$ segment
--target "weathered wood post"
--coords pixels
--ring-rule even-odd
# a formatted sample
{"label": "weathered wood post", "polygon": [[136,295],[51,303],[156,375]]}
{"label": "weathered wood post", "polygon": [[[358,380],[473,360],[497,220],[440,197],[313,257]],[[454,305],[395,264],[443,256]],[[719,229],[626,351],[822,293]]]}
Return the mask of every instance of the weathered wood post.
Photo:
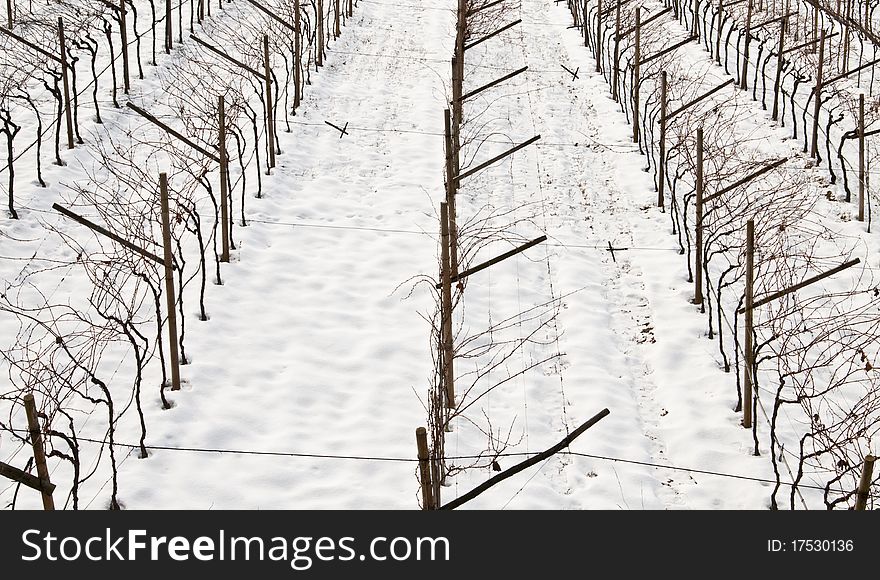
{"label": "weathered wood post", "polygon": [[341,34],[340,23],[340,6],[339,4],[340,0],[334,0],[334,38],[338,38]]}
{"label": "weathered wood post", "polygon": [[602,14],[602,0],[597,0],[597,19],[595,43],[596,63],[596,73],[602,73],[601,62],[602,36],[601,37]]}
{"label": "weathered wood post", "polygon": [[267,123],[268,168],[267,175],[270,169],[275,167],[274,115],[272,89],[272,81],[269,52],[269,42],[268,35],[264,33],[263,40],[264,74],[265,80],[266,113]]}
{"label": "weathered wood post", "polygon": [[455,159],[457,152],[454,148],[452,137],[452,127],[450,110],[446,108],[444,112],[445,142],[445,148],[446,158],[445,162],[446,176],[446,201],[449,213],[450,259],[451,276],[457,276],[459,272],[458,255],[458,235],[456,213],[456,199],[457,187],[454,179],[455,175]]}
{"label": "weathered wood post", "polygon": [[176,302],[173,272],[173,254],[171,236],[169,201],[167,177],[167,173],[160,173],[160,195],[164,257],[164,270],[168,323],[169,347],[169,355],[172,382],[171,391],[180,390],[180,382],[177,325],[176,314]]}
{"label": "weathered wood post", "polygon": [[774,122],[778,119],[779,103],[779,96],[781,89],[781,79],[783,63],[784,43],[785,32],[787,26],[786,17],[783,17],[780,24],[780,31],[777,57],[776,62],[776,75],[774,87],[774,95],[772,113],[771,117]]}
{"label": "weathered wood post", "polygon": [[859,116],[858,135],[859,139],[858,152],[859,176],[858,221],[864,221],[865,215],[865,151],[865,120],[864,93],[859,94]]}
{"label": "weathered wood post", "polygon": [[753,8],[753,0],[748,0],[747,15],[745,25],[745,37],[741,71],[742,71],[741,82],[741,90],[747,90],[747,83],[748,65],[751,34],[750,32]]}
{"label": "weathered wood post", "polygon": [[301,76],[302,66],[301,43],[301,11],[300,0],[294,0],[294,53],[294,82],[295,86],[294,95],[294,107],[294,113],[299,106],[301,101]]}
{"label": "weathered wood post", "polygon": [[74,137],[72,113],[72,106],[71,102],[67,52],[64,31],[63,20],[60,16],[58,19],[58,34],[60,49],[59,55],[61,60],[62,75],[65,115],[68,143],[68,149],[74,149]]}
{"label": "weathered wood post", "polygon": [[431,473],[429,463],[429,457],[426,428],[422,427],[416,428],[416,435],[419,465],[420,480],[422,495],[422,510],[431,510],[435,509],[433,497],[433,488],[431,478]]}
{"label": "weathered wood post", "polygon": [[[37,414],[35,402],[33,394],[24,395],[24,403],[25,407],[29,433],[31,443],[36,467],[38,475],[41,481],[41,487],[50,482],[50,477],[46,461],[45,450]],[[44,510],[51,511],[55,510],[53,495],[44,488],[41,493]]]}
{"label": "weathered wood post", "polygon": [[165,0],[165,50],[166,54],[169,54],[172,47],[173,40],[172,19],[172,7],[171,0]]}
{"label": "weathered wood post", "polygon": [[634,50],[632,98],[633,102],[633,142],[639,144],[639,122],[640,100],[639,94],[640,78],[641,42],[641,8],[637,7],[635,13]]}
{"label": "weathered wood post", "polygon": [[723,0],[719,0],[718,4],[717,25],[717,30],[715,48],[715,54],[716,62],[719,66],[721,63],[720,55],[721,53],[721,42],[723,22]]}
{"label": "weathered wood post", "polygon": [[818,53],[818,61],[815,86],[814,91],[814,103],[812,133],[811,144],[811,158],[818,158],[818,142],[819,116],[821,109],[821,93],[823,86],[823,77],[825,48],[825,30],[821,29]]}
{"label": "weathered wood post", "polygon": [[220,193],[221,201],[220,205],[221,211],[221,232],[222,240],[220,262],[229,262],[229,239],[228,166],[226,131],[225,99],[222,94],[218,98],[218,103],[219,145],[218,150],[220,161]]}
{"label": "weathered wood post", "polygon": [[324,38],[324,21],[323,0],[317,0],[317,27],[316,31],[317,35],[316,66],[317,67],[323,66]]}
{"label": "weathered wood post", "polygon": [[754,220],[748,220],[746,238],[746,258],[745,309],[744,365],[743,380],[743,427],[752,428],[752,393],[754,365],[753,338],[754,270]]}
{"label": "weathered wood post", "polygon": [[660,82],[660,118],[659,153],[658,176],[658,199],[657,204],[659,208],[664,208],[665,179],[665,161],[667,117],[667,110],[668,106],[667,99],[667,72],[662,70]]}
{"label": "weathered wood post", "polygon": [[613,92],[613,98],[616,102],[619,97],[619,91],[618,87],[619,77],[619,58],[621,14],[621,6],[622,0],[617,0],[615,11],[615,33],[613,59]]}
{"label": "weathered wood post", "polygon": [[876,458],[872,455],[867,455],[864,460],[860,481],[858,489],[855,510],[862,511],[866,509],[867,505],[867,501],[869,497],[870,485],[873,472],[873,466]]}
{"label": "weathered wood post", "polygon": [[452,321],[451,280],[449,258],[449,246],[448,209],[447,205],[444,201],[441,205],[441,316],[442,366],[447,407],[455,409],[455,399],[453,361]]}
{"label": "weathered wood post", "polygon": [[123,79],[124,93],[129,95],[130,87],[130,73],[128,49],[126,13],[125,0],[120,0],[119,10],[120,26],[120,33],[122,46],[121,50],[122,54],[123,72]]}
{"label": "weathered wood post", "polygon": [[703,166],[703,127],[697,128],[696,171],[696,196],[695,209],[696,213],[695,224],[695,249],[694,268],[695,272],[694,279],[694,298],[693,303],[697,305],[703,305],[703,292],[702,288],[703,278],[703,206],[704,187]]}

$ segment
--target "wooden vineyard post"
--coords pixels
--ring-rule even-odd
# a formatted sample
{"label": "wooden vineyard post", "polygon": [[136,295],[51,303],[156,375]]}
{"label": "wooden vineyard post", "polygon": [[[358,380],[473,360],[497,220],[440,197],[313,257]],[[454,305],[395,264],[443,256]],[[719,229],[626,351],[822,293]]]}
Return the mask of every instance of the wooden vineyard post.
{"label": "wooden vineyard post", "polygon": [[302,66],[301,43],[301,25],[300,0],[295,0],[294,5],[294,54],[294,82],[295,86],[294,93],[294,113],[299,106],[301,99],[301,74]]}
{"label": "wooden vineyard post", "polygon": [[823,28],[821,32],[818,53],[818,61],[815,86],[814,91],[814,105],[811,144],[811,158],[818,158],[818,138],[819,118],[821,103],[821,94],[823,83],[823,78],[825,46],[825,32]]}
{"label": "wooden vineyard post", "polygon": [[268,169],[275,167],[274,117],[272,89],[272,82],[269,53],[269,42],[268,35],[263,35],[263,42],[264,71],[265,85],[266,107],[267,131],[268,161]]}
{"label": "wooden vineyard post", "polygon": [[781,88],[781,79],[783,62],[784,44],[785,31],[787,26],[786,17],[783,17],[781,21],[780,27],[778,51],[776,62],[776,75],[774,87],[774,95],[772,113],[771,117],[774,122],[778,119],[779,103],[779,95]]}
{"label": "wooden vineyard post", "polygon": [[659,154],[658,177],[658,207],[664,208],[665,176],[665,145],[667,118],[667,72],[662,70],[660,82],[660,117]]}
{"label": "wooden vineyard post", "polygon": [[13,0],[6,0],[7,16],[7,28],[12,31],[13,25]]}
{"label": "wooden vineyard post", "polygon": [[451,115],[448,108],[444,112],[446,166],[446,202],[448,207],[449,215],[450,259],[450,273],[453,278],[459,274],[458,253],[458,236],[455,199],[457,191],[456,183],[454,179],[455,173],[455,159],[457,152],[454,148],[452,137],[451,122]]}
{"label": "wooden vineyard post", "polygon": [[719,0],[718,5],[718,11],[717,26],[715,48],[715,56],[716,62],[719,66],[721,63],[720,57],[721,49],[721,43],[723,20],[723,0]]}
{"label": "wooden vineyard post", "polygon": [[173,255],[172,248],[167,173],[160,173],[160,197],[162,220],[162,229],[164,253],[164,271],[168,320],[169,352],[172,382],[171,391],[180,390],[180,382],[176,306],[175,288],[173,274]]}
{"label": "wooden vineyard post", "polygon": [[876,458],[872,455],[867,455],[864,460],[860,481],[858,489],[855,510],[862,511],[866,509],[869,495],[871,479],[873,472],[873,466]]}
{"label": "wooden vineyard post", "polygon": [[120,16],[120,33],[122,46],[121,50],[122,54],[123,72],[123,79],[124,93],[129,95],[130,87],[130,74],[128,48],[126,15],[125,0],[120,0],[119,12]]}
{"label": "wooden vineyard post", "polygon": [[442,366],[447,408],[455,408],[455,398],[453,362],[451,280],[449,258],[448,206],[444,201],[441,205],[441,324]]}
{"label": "wooden vineyard post", "polygon": [[340,25],[340,8],[339,4],[340,0],[334,0],[334,38],[338,38],[341,34]]}
{"label": "wooden vineyard post", "polygon": [[635,11],[634,50],[632,100],[633,98],[633,143],[639,143],[639,121],[640,101],[639,97],[640,75],[641,43],[641,8],[637,7]]}
{"label": "wooden vineyard post", "polygon": [[459,59],[455,55],[452,59],[452,89],[453,95],[452,108],[451,131],[453,150],[456,154],[453,158],[454,165],[453,170],[456,176],[459,172],[459,162],[457,153],[460,151],[460,128],[462,120],[463,104],[461,99],[462,93],[462,80],[459,74],[463,68],[459,67]]}
{"label": "wooden vineyard post", "polygon": [[589,3],[585,0],[583,3],[583,18],[582,18],[584,42],[584,46],[587,47],[589,46],[589,30],[588,7]]}
{"label": "wooden vineyard post", "polygon": [[60,49],[60,55],[61,62],[64,99],[65,116],[68,142],[68,149],[74,149],[74,144],[73,123],[70,90],[67,53],[63,23],[62,17],[58,17],[58,34]]}
{"label": "wooden vineyard post", "polygon": [[[813,34],[812,39],[815,41],[819,36],[819,0],[812,0],[811,2],[813,10],[812,9],[813,19]],[[815,43],[812,47],[811,52],[815,54],[816,50]],[[820,49],[820,55],[821,53],[821,47]]]}
{"label": "wooden vineyard post", "polygon": [[748,220],[747,224],[746,245],[746,251],[745,316],[743,391],[743,427],[752,428],[752,393],[754,365],[753,356],[753,326],[754,282],[754,220]]}
{"label": "wooden vineyard post", "polygon": [[171,0],[165,0],[165,50],[166,54],[169,54],[172,48],[173,40],[172,17],[172,7]]}
{"label": "wooden vineyard post", "polygon": [[618,0],[616,4],[614,49],[613,60],[613,98],[616,102],[619,97],[619,91],[618,87],[619,77],[619,59],[621,12],[621,5],[623,0]]}
{"label": "wooden vineyard post", "polygon": [[741,82],[741,90],[747,90],[747,81],[748,65],[750,41],[750,32],[753,8],[753,0],[748,0],[748,5],[745,26],[745,37],[741,71],[742,71]]}
{"label": "wooden vineyard post", "polygon": [[602,41],[601,36],[602,14],[602,0],[597,0],[597,20],[595,44],[596,62],[596,73],[602,73],[601,64],[601,55]]}
{"label": "wooden vineyard post", "polygon": [[416,436],[419,465],[420,482],[422,494],[422,510],[431,510],[435,509],[433,497],[433,489],[431,477],[431,472],[429,464],[429,457],[426,428],[422,427],[416,428]]}
{"label": "wooden vineyard post", "polygon": [[348,0],[348,16],[351,17],[353,16],[353,1],[355,0]]}
{"label": "wooden vineyard post", "polygon": [[864,93],[859,94],[859,106],[858,135],[859,139],[858,152],[859,177],[858,220],[863,222],[865,217],[865,122]]}
{"label": "wooden vineyard post", "polygon": [[218,151],[220,160],[220,193],[221,201],[220,205],[221,211],[221,232],[222,240],[220,262],[229,262],[229,234],[228,169],[228,163],[226,133],[225,99],[223,95],[218,96],[218,109],[219,143]]}
{"label": "wooden vineyard post", "polygon": [[[28,394],[24,396],[24,402],[28,425],[29,434],[33,451],[36,468],[42,485],[50,482],[50,478],[46,462],[45,451],[37,414],[35,402],[33,394]],[[51,511],[55,510],[53,495],[44,489],[41,492],[44,510]]]}
{"label": "wooden vineyard post", "polygon": [[704,188],[703,165],[703,129],[701,126],[697,131],[696,172],[696,197],[695,208],[696,212],[695,225],[695,250],[694,267],[695,271],[694,280],[694,298],[693,303],[697,305],[703,305],[703,299],[702,287],[703,279],[702,261],[703,255],[703,202]]}
{"label": "wooden vineyard post", "polygon": [[324,38],[324,23],[323,0],[317,0],[317,42],[316,63],[316,67],[323,66]]}

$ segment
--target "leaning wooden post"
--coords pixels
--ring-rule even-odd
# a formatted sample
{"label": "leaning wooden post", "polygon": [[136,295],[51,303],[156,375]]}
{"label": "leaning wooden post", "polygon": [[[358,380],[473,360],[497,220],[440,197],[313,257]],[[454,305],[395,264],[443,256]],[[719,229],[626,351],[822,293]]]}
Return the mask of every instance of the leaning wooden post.
{"label": "leaning wooden post", "polygon": [[664,204],[665,180],[665,144],[667,120],[667,72],[662,70],[660,82],[660,117],[659,154],[658,177],[658,207],[663,208]]}
{"label": "leaning wooden post", "polygon": [[862,511],[866,509],[869,496],[871,480],[873,472],[873,466],[876,458],[871,455],[867,455],[864,460],[860,481],[858,489],[855,510]]}
{"label": "leaning wooden post", "polygon": [[723,20],[723,0],[719,0],[718,5],[717,32],[716,37],[715,50],[715,54],[716,62],[719,66],[721,63],[720,55],[721,53],[721,43]]}
{"label": "leaning wooden post", "polygon": [[695,285],[694,290],[694,298],[693,303],[697,305],[703,305],[703,293],[702,289],[703,277],[703,202],[704,188],[703,165],[703,129],[701,126],[697,131],[696,166],[696,201],[695,236],[694,281]]}
{"label": "leaning wooden post", "polygon": [[176,315],[176,302],[173,272],[173,257],[171,237],[170,215],[167,177],[166,173],[160,173],[160,196],[164,253],[164,271],[168,320],[169,352],[172,382],[171,391],[180,390],[180,381],[177,326]]}
{"label": "leaning wooden post", "polygon": [[60,49],[65,113],[68,142],[68,149],[74,149],[74,138],[69,76],[68,67],[68,63],[63,21],[61,17],[58,18],[58,34]]}
{"label": "leaning wooden post", "polygon": [[[50,482],[50,477],[46,461],[46,457],[33,394],[28,394],[24,396],[24,402],[28,424],[28,428],[35,461],[36,469],[42,485]],[[41,491],[44,510],[51,511],[55,509],[52,493],[44,490]]]}
{"label": "leaning wooden post", "polygon": [[324,23],[323,0],[317,0],[317,40],[316,63],[316,67],[323,66],[324,38]]}
{"label": "leaning wooden post", "polygon": [[820,35],[816,81],[814,91],[814,96],[815,100],[814,104],[811,146],[811,157],[814,158],[818,157],[818,140],[819,118],[821,103],[821,94],[823,82],[825,34],[824,28]]}
{"label": "leaning wooden post", "polygon": [[458,235],[456,215],[456,199],[457,187],[454,179],[455,173],[455,158],[457,154],[454,148],[452,137],[451,122],[451,115],[448,108],[444,112],[446,166],[446,202],[448,207],[449,215],[450,255],[450,268],[451,276],[457,276],[459,272],[458,255]]}
{"label": "leaning wooden post", "polygon": [[742,73],[741,80],[741,89],[746,91],[747,87],[748,64],[750,41],[751,36],[750,34],[753,6],[752,0],[748,0],[747,14],[745,24],[745,40],[742,61],[742,65],[741,69]]}
{"label": "leaning wooden post", "polygon": [[269,42],[268,35],[264,34],[263,39],[264,73],[265,80],[266,106],[267,132],[268,160],[268,169],[275,167],[275,152],[274,129],[274,116],[272,90],[272,82],[269,53]]}
{"label": "leaning wooden post", "polygon": [[640,75],[640,69],[641,49],[640,45],[641,33],[641,16],[640,12],[641,8],[637,7],[635,11],[634,51],[632,99],[633,103],[633,143],[639,143],[639,119],[640,101],[639,97]]}
{"label": "leaning wooden post", "polygon": [[301,43],[301,25],[300,0],[294,0],[294,37],[294,82],[295,86],[294,95],[294,107],[294,113],[299,106],[301,101],[301,74],[302,66]]}
{"label": "leaning wooden post", "polygon": [[422,510],[431,510],[435,509],[433,498],[433,489],[429,461],[429,457],[426,428],[422,427],[416,428],[416,435],[419,465],[420,480],[422,495]]}
{"label": "leaning wooden post", "polygon": [[128,48],[126,15],[125,0],[120,0],[119,12],[120,14],[120,33],[122,46],[121,50],[122,54],[123,70],[123,75],[124,93],[129,95],[130,85],[130,74]]}
{"label": "leaning wooden post", "polygon": [[165,50],[166,54],[169,54],[172,47],[173,40],[172,19],[172,7],[171,0],[166,0],[165,5]]}
{"label": "leaning wooden post", "polygon": [[780,25],[779,42],[776,63],[776,76],[774,88],[774,95],[772,113],[772,120],[776,121],[778,119],[779,101],[779,96],[781,89],[781,79],[783,63],[784,43],[785,31],[787,26],[786,17],[782,18]]}
{"label": "leaning wooden post", "polygon": [[752,428],[752,392],[754,365],[753,356],[753,314],[754,292],[754,220],[748,220],[747,224],[746,245],[746,252],[745,317],[744,363],[743,382],[743,427]]}
{"label": "leaning wooden post", "polygon": [[858,152],[859,175],[858,221],[864,221],[865,205],[865,122],[864,99],[864,93],[859,94],[859,118],[858,135],[859,139]]}
{"label": "leaning wooden post", "polygon": [[453,369],[452,312],[451,287],[451,280],[449,260],[449,246],[448,209],[447,205],[444,201],[441,206],[441,316],[442,366],[447,407],[455,408],[454,374]]}
{"label": "leaning wooden post", "polygon": [[226,130],[225,99],[222,94],[218,98],[219,145],[218,150],[220,161],[220,165],[221,229],[222,242],[220,262],[229,262],[229,230],[228,191],[228,158],[227,153]]}
{"label": "leaning wooden post", "polygon": [[622,0],[618,0],[616,5],[615,28],[615,35],[613,59],[613,98],[617,102],[619,94],[618,84],[619,80],[619,54],[620,40],[621,8]]}
{"label": "leaning wooden post", "polygon": [[602,73],[601,64],[601,60],[602,38],[601,34],[602,14],[602,0],[597,0],[597,18],[595,46],[596,58],[596,73]]}

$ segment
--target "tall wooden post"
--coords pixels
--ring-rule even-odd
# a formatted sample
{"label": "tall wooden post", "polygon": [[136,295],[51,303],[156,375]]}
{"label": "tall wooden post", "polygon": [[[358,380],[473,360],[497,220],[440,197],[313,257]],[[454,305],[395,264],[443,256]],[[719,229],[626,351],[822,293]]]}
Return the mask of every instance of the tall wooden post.
{"label": "tall wooden post", "polygon": [[[25,407],[29,433],[37,472],[42,483],[50,483],[50,477],[46,461],[45,450],[37,414],[35,402],[33,394],[24,395],[24,403]],[[41,491],[43,505],[45,511],[52,511],[55,509],[53,496],[51,492]]]}
{"label": "tall wooden post", "polygon": [[779,42],[777,49],[776,70],[776,75],[774,89],[774,95],[772,113],[772,120],[776,121],[778,119],[779,103],[779,96],[781,89],[781,79],[783,63],[784,44],[784,40],[787,23],[786,22],[786,18],[782,18],[780,25]]}
{"label": "tall wooden post", "polygon": [[422,510],[431,510],[435,509],[433,497],[433,489],[429,461],[429,457],[426,428],[422,427],[416,428],[416,435],[419,465],[420,480],[422,495]]}
{"label": "tall wooden post", "polygon": [[634,51],[632,99],[633,101],[633,143],[639,143],[640,119],[639,120],[640,108],[640,99],[639,95],[640,81],[641,39],[641,8],[637,7],[635,11]]}
{"label": "tall wooden post", "polygon": [[821,93],[823,86],[823,82],[824,58],[825,52],[824,48],[825,44],[825,30],[823,29],[820,34],[820,39],[818,53],[818,61],[814,94],[814,103],[813,120],[811,144],[811,157],[818,158],[818,138],[819,118],[821,103]]}
{"label": "tall wooden post", "polygon": [[324,21],[323,0],[317,0],[317,41],[316,64],[317,67],[323,66],[324,38]]}
{"label": "tall wooden post", "polygon": [[263,39],[264,72],[265,80],[266,111],[267,121],[268,169],[275,167],[275,139],[274,130],[275,128],[273,107],[274,103],[272,92],[272,80],[269,53],[269,42],[268,35],[264,34]]}
{"label": "tall wooden post", "polygon": [[301,13],[300,0],[294,0],[294,26],[295,30],[294,49],[294,82],[295,86],[294,95],[294,111],[299,107],[301,100],[301,76],[302,66],[301,43]]}
{"label": "tall wooden post", "polygon": [[173,256],[171,236],[169,201],[167,178],[166,173],[160,173],[160,197],[162,220],[162,229],[164,253],[164,271],[168,322],[169,350],[172,384],[171,391],[180,390],[180,382],[177,325],[176,314],[176,301],[173,271]]}
{"label": "tall wooden post", "polygon": [[124,93],[129,95],[130,87],[130,75],[127,32],[126,13],[125,0],[120,0],[119,12],[120,16],[120,32],[122,47],[121,49],[122,53],[123,73]]}
{"label": "tall wooden post", "polygon": [[753,8],[753,0],[748,0],[748,5],[745,26],[745,41],[742,60],[742,65],[741,69],[742,73],[741,80],[741,90],[747,90],[747,80],[750,42],[751,36],[750,30]]}
{"label": "tall wooden post", "polygon": [[74,137],[72,113],[72,106],[70,92],[70,88],[67,53],[63,23],[63,19],[59,16],[58,21],[58,33],[62,73],[63,93],[68,143],[68,149],[74,149]]}
{"label": "tall wooden post", "polygon": [[446,167],[446,202],[448,207],[449,217],[450,251],[450,261],[451,275],[456,277],[459,272],[458,255],[458,235],[456,213],[456,199],[457,188],[454,180],[455,172],[455,159],[457,152],[454,148],[452,137],[451,122],[451,116],[448,108],[444,112]]}
{"label": "tall wooden post", "polygon": [[715,53],[716,63],[720,65],[721,42],[723,21],[723,0],[719,0],[718,3],[717,26],[717,30],[715,48]]}
{"label": "tall wooden post", "polygon": [[612,91],[614,100],[617,101],[619,96],[618,81],[619,83],[619,58],[621,14],[621,6],[622,0],[618,0],[616,5],[614,50],[613,57],[613,91]]}
{"label": "tall wooden post", "polygon": [[753,397],[752,393],[754,365],[753,340],[754,266],[754,221],[749,219],[747,223],[746,246],[746,251],[745,316],[743,391],[743,426],[750,429],[752,425],[752,405]]}
{"label": "tall wooden post", "polygon": [[666,169],[665,164],[666,140],[667,112],[667,72],[662,70],[660,82],[660,117],[659,154],[658,177],[658,207],[664,208],[665,178],[665,173]]}
{"label": "tall wooden post", "polygon": [[701,126],[697,131],[696,168],[696,199],[695,206],[696,214],[695,229],[694,288],[694,298],[693,303],[699,306],[703,304],[703,205],[704,187],[703,164],[703,129]]}
{"label": "tall wooden post", "polygon": [[582,20],[584,41],[584,46],[587,47],[589,46],[589,30],[588,7],[588,1],[584,0],[583,5],[583,16]]}
{"label": "tall wooden post", "polygon": [[596,73],[602,73],[601,62],[602,38],[601,32],[602,20],[602,0],[597,0],[597,14],[596,37],[595,42],[596,64]]}
{"label": "tall wooden post", "polygon": [[6,0],[7,14],[7,27],[10,31],[13,27],[13,0]]}
{"label": "tall wooden post", "polygon": [[859,139],[858,152],[859,175],[858,221],[864,221],[865,215],[865,134],[865,124],[864,93],[859,94],[859,118],[858,135]]}
{"label": "tall wooden post", "polygon": [[220,262],[229,262],[229,242],[228,179],[228,161],[226,135],[225,99],[222,94],[218,98],[219,145],[218,150],[220,161],[220,166],[221,226],[221,232],[222,240]]}
{"label": "tall wooden post", "polygon": [[340,24],[340,8],[339,4],[340,0],[334,0],[334,30],[335,38],[339,37],[341,33]]}
{"label": "tall wooden post", "polygon": [[867,455],[864,460],[860,481],[858,489],[855,510],[862,511],[866,509],[868,500],[870,493],[870,485],[873,473],[873,466],[876,459],[873,455]]}
{"label": "tall wooden post", "polygon": [[[819,37],[819,5],[818,0],[812,0],[813,10],[812,9],[813,21],[813,35],[812,37],[814,41]],[[811,52],[814,53],[816,52],[816,48],[815,43],[812,47]]]}
{"label": "tall wooden post", "polygon": [[353,16],[353,0],[348,0],[348,16],[351,17]]}
{"label": "tall wooden post", "polygon": [[453,361],[452,321],[451,280],[449,260],[449,246],[448,209],[447,205],[444,201],[441,205],[441,314],[442,367],[446,398],[447,408],[455,408],[455,399]]}
{"label": "tall wooden post", "polygon": [[453,171],[457,175],[460,169],[458,155],[460,148],[460,129],[462,121],[463,110],[461,98],[462,94],[462,81],[461,77],[462,67],[460,67],[458,58],[454,56],[452,59],[452,117],[451,121],[452,125],[452,131],[453,151],[457,153],[453,158],[454,164]]}
{"label": "tall wooden post", "polygon": [[165,50],[166,54],[169,54],[172,47],[173,40],[172,19],[172,7],[171,0],[165,0]]}

